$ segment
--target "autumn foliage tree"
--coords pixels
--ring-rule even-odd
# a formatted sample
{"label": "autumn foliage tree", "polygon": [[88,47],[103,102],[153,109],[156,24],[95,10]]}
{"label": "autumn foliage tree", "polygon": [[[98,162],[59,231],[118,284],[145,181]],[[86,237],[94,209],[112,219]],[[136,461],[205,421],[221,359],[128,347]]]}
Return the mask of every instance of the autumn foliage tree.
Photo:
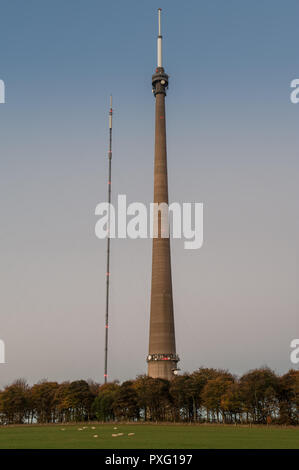
{"label": "autumn foliage tree", "polygon": [[44,380],[30,387],[25,380],[20,379],[0,391],[0,424],[6,424],[75,422],[92,420],[105,421],[151,421],[239,423],[270,424],[282,424],[299,425],[299,371],[291,370],[280,376],[267,367],[251,370],[239,378],[224,370],[203,367],[190,374],[186,373],[175,377],[170,381],[149,377],[145,375],[120,383],[116,381],[101,385],[94,382],[81,380],[60,383]]}
{"label": "autumn foliage tree", "polygon": [[58,382],[49,382],[44,380],[34,385],[31,389],[31,409],[33,416],[35,416],[37,422],[42,423],[46,423],[55,422],[56,418],[57,408],[58,403],[56,397],[56,393],[59,387]]}
{"label": "autumn foliage tree", "polygon": [[95,399],[92,406],[92,411],[96,417],[100,421],[108,421],[115,420],[114,407],[116,392],[118,390],[119,386],[118,382],[108,383],[103,385],[99,387],[98,395]]}
{"label": "autumn foliage tree", "polygon": [[278,416],[279,384],[279,380],[276,374],[268,368],[262,368],[253,370],[242,376],[240,380],[240,388],[244,410],[251,421],[255,423],[265,424],[268,422],[267,417],[275,420]]}

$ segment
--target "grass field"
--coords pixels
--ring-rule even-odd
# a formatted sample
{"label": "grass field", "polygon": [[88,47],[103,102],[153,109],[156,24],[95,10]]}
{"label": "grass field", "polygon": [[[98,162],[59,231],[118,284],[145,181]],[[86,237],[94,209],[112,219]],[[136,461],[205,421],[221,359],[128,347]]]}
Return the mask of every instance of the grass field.
{"label": "grass field", "polygon": [[[102,449],[128,449],[132,448],[141,449],[156,449],[160,448],[173,449],[177,448],[224,449],[253,449],[299,449],[299,428],[286,428],[271,426],[253,426],[255,427],[212,425],[180,425],[132,424],[96,424],[88,425],[32,425],[0,427],[0,449],[7,449],[60,449]],[[122,436],[112,437],[117,433],[123,433]],[[84,426],[87,429],[78,430]],[[129,437],[128,433],[135,433]],[[97,429],[91,429],[92,425]]]}

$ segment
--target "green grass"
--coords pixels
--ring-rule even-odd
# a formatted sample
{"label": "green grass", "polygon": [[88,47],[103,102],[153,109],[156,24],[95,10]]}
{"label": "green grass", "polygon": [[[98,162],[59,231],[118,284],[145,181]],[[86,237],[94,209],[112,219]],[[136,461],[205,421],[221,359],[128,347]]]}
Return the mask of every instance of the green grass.
{"label": "green grass", "polygon": [[[64,449],[80,449],[84,448],[93,449],[128,449],[132,448],[141,449],[153,449],[164,448],[173,449],[178,448],[223,449],[227,448],[246,449],[266,449],[299,449],[299,428],[289,428],[270,426],[257,426],[249,427],[243,426],[203,425],[121,424],[94,424],[90,425],[31,425],[0,427],[0,449],[38,449],[42,448],[49,449],[59,448]],[[124,436],[112,437],[112,433],[124,433]],[[127,436],[130,432],[135,432],[134,436]],[[87,426],[87,429],[79,431],[83,426]],[[96,433],[99,438],[93,438]],[[92,431],[91,426],[97,428]],[[118,430],[113,430],[115,425]]]}

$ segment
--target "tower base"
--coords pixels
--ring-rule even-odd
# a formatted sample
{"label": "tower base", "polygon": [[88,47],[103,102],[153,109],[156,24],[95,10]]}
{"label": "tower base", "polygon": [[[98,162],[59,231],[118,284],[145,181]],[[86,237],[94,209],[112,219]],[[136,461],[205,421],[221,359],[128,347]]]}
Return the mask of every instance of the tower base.
{"label": "tower base", "polygon": [[159,353],[157,354],[149,354],[147,358],[148,366],[148,376],[154,378],[162,378],[168,380],[172,380],[178,371],[177,365],[179,358],[177,354],[163,354]]}
{"label": "tower base", "polygon": [[171,380],[174,378],[177,367],[176,363],[172,361],[154,361],[149,363],[148,364],[148,376],[154,378],[162,378],[167,380]]}

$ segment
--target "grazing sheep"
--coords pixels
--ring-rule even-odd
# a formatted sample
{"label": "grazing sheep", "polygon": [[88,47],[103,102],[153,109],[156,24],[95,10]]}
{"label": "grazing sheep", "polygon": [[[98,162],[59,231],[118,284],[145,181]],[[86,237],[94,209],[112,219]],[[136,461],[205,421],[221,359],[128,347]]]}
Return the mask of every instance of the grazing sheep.
{"label": "grazing sheep", "polygon": [[91,427],[92,430],[95,430],[97,428],[95,427]]}
{"label": "grazing sheep", "polygon": [[117,437],[119,435],[117,434],[112,434],[112,437]]}
{"label": "grazing sheep", "polygon": [[132,436],[136,434],[134,433],[128,433],[128,436]]}
{"label": "grazing sheep", "polygon": [[92,437],[97,438],[98,438],[98,435],[95,435]]}

